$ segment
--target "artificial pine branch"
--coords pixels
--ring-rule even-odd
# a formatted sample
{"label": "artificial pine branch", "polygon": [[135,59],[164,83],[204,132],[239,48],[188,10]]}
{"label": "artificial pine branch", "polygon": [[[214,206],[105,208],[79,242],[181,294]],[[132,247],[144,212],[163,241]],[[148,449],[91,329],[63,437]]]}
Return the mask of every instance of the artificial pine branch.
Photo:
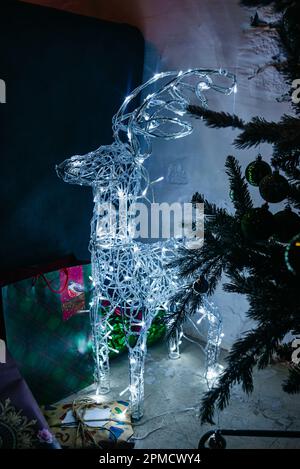
{"label": "artificial pine branch", "polygon": [[288,199],[291,204],[299,211],[300,211],[300,189],[299,184],[300,183],[296,182],[292,184],[290,184],[289,193]]}
{"label": "artificial pine branch", "polygon": [[197,309],[202,303],[202,297],[194,293],[192,286],[193,282],[188,284],[183,287],[172,296],[170,303],[169,312],[165,314],[164,319],[165,324],[167,324],[167,337],[171,338],[175,338],[178,333],[182,330],[182,327],[186,320],[189,315],[193,315]]}
{"label": "artificial pine branch", "polygon": [[207,126],[213,128],[224,128],[229,127],[242,129],[244,128],[244,124],[243,120],[236,115],[223,112],[212,111],[203,107],[195,105],[190,105],[187,107],[187,111],[196,118],[200,118],[204,120]]}
{"label": "artificial pine branch", "polygon": [[288,154],[294,152],[298,148],[300,151],[300,119],[293,116],[284,115],[279,123],[273,122],[268,122],[266,119],[258,117],[253,118],[249,123],[245,123],[235,115],[231,115],[227,113],[213,111],[197,106],[189,106],[188,110],[190,114],[197,118],[202,118],[206,125],[213,128],[222,128],[229,127],[238,128],[243,130],[234,141],[235,146],[240,149],[244,149],[257,146],[262,143],[274,144],[274,154],[285,154],[288,165],[294,167],[299,163],[299,156],[294,159]]}
{"label": "artificial pine branch", "polygon": [[283,390],[288,393],[291,394],[299,393],[300,391],[300,366],[299,364],[297,365],[291,366],[289,370],[289,374],[288,378],[283,384]]}
{"label": "artificial pine branch", "polygon": [[261,143],[272,143],[277,142],[280,137],[278,130],[278,124],[274,122],[267,122],[264,118],[258,117],[254,117],[251,122],[247,123],[244,127],[244,131],[234,140],[234,144],[237,148],[242,149],[251,148],[249,147],[257,146]]}
{"label": "artificial pine branch", "polygon": [[282,149],[277,146],[276,145],[273,152],[273,156],[271,160],[271,164],[275,167],[277,167],[286,173],[286,176],[292,181],[290,182],[295,182],[300,180],[300,170],[298,169],[300,162],[300,149],[294,148],[287,151]]}
{"label": "artificial pine branch", "polygon": [[[253,392],[253,380],[252,375],[254,367],[261,357],[265,358],[266,346],[269,359],[276,350],[279,342],[284,336],[289,329],[290,324],[288,323],[281,329],[275,327],[273,323],[268,322],[246,333],[244,337],[235,342],[227,359],[227,366],[225,370],[219,378],[217,385],[207,392],[204,396],[201,403],[200,413],[201,423],[212,423],[216,405],[219,410],[223,410],[229,403],[232,387],[236,384],[242,384],[242,390],[248,394]],[[261,359],[260,364],[261,368],[267,367],[268,362],[266,359]]]}
{"label": "artificial pine branch", "polygon": [[230,184],[230,189],[233,196],[233,204],[235,208],[236,212],[236,216],[239,218],[243,216],[253,206],[246,181],[241,172],[241,168],[236,159],[232,156],[228,156],[225,163],[226,173],[228,175]]}
{"label": "artificial pine branch", "polygon": [[204,195],[197,192],[193,195],[192,200],[192,204],[201,203],[205,204],[204,205],[204,212],[206,216],[210,216],[214,217],[219,216],[220,218],[223,217],[227,217],[227,213],[225,209],[219,208],[214,203],[210,203],[207,199],[205,199]]}

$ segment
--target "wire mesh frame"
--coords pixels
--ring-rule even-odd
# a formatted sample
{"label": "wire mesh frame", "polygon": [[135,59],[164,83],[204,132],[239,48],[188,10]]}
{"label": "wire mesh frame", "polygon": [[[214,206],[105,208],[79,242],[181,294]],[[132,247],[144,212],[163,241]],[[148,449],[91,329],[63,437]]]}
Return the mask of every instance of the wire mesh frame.
{"label": "wire mesh frame", "polygon": [[[177,239],[151,244],[139,243],[133,236],[132,224],[130,219],[118,226],[118,217],[112,220],[112,214],[119,215],[122,204],[127,207],[141,199],[151,200],[147,197],[151,184],[148,173],[143,163],[152,153],[151,138],[176,139],[189,135],[193,129],[191,124],[183,119],[191,99],[196,97],[203,107],[207,107],[205,92],[210,89],[227,95],[236,90],[236,80],[234,75],[222,69],[215,70],[198,68],[178,72],[174,71],[158,73],[144,84],[134,90],[125,100],[112,121],[114,141],[111,145],[101,147],[84,155],[75,155],[56,166],[57,173],[65,182],[89,186],[93,187],[94,209],[91,225],[91,236],[90,245],[94,290],[90,308],[90,317],[93,339],[93,348],[95,363],[95,379],[97,386],[97,393],[102,394],[109,392],[109,349],[108,342],[112,332],[109,319],[118,310],[122,314],[127,346],[129,351],[129,386],[132,415],[137,419],[143,415],[143,375],[147,333],[158,308],[167,308],[168,300],[176,286],[176,272],[167,272],[164,265],[178,244]],[[127,110],[137,96],[153,87],[157,89],[150,92],[132,112]],[[224,85],[224,79],[230,81],[229,85]]]}

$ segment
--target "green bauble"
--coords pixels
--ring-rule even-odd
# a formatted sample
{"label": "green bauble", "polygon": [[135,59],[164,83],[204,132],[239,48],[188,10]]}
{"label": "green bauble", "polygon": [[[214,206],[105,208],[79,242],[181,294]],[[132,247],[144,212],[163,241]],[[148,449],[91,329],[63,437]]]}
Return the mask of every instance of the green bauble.
{"label": "green bauble", "polygon": [[265,204],[261,207],[251,209],[243,215],[241,222],[241,227],[244,237],[252,241],[260,241],[267,240],[274,232],[274,217],[272,213],[268,210],[268,206],[269,205]]}
{"label": "green bauble", "polygon": [[298,233],[291,241],[288,245],[285,252],[285,260],[287,267],[290,271],[296,275],[300,275],[300,233]]}
{"label": "green bauble", "polygon": [[262,179],[266,176],[271,174],[272,170],[269,164],[263,161],[261,155],[259,154],[256,159],[256,160],[248,164],[248,165],[245,171],[245,176],[248,183],[254,186],[258,186]]}
{"label": "green bauble", "polygon": [[280,241],[284,243],[288,243],[296,234],[300,232],[300,217],[294,212],[289,208],[287,208],[278,212],[274,215],[275,227],[275,233]]}
{"label": "green bauble", "polygon": [[270,203],[277,203],[283,201],[287,197],[289,190],[289,185],[287,179],[281,175],[280,175],[278,171],[275,171],[270,175],[265,176],[261,181],[259,185],[259,190],[261,195],[263,199]]}

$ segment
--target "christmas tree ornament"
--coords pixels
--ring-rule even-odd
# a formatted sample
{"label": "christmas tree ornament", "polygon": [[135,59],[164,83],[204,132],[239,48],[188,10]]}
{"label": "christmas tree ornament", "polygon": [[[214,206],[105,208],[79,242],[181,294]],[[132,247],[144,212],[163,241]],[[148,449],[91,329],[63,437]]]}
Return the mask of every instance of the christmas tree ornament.
{"label": "christmas tree ornament", "polygon": [[208,441],[208,445],[210,449],[225,449],[227,444],[225,439],[218,430],[212,435],[211,435]]}
{"label": "christmas tree ornament", "polygon": [[259,184],[264,177],[271,174],[272,170],[269,164],[262,160],[262,158],[260,154],[259,154],[255,160],[255,161],[249,163],[245,171],[245,175],[247,182],[253,186],[259,186]]}
{"label": "christmas tree ornament", "polygon": [[[95,364],[95,378],[98,395],[109,392],[109,343],[113,333],[109,320],[117,308],[121,312],[129,356],[129,386],[122,393],[129,390],[132,419],[139,419],[143,416],[144,372],[147,334],[153,320],[162,305],[167,305],[176,285],[171,272],[165,268],[166,261],[173,255],[177,241],[173,239],[155,244],[146,244],[137,240],[135,221],[131,211],[140,199],[147,199],[147,194],[152,188],[148,172],[144,165],[144,160],[152,155],[152,138],[175,139],[190,135],[194,127],[184,118],[192,95],[197,97],[202,107],[207,107],[206,91],[210,89],[228,95],[236,89],[235,76],[224,70],[190,69],[186,71],[158,73],[128,95],[112,121],[114,141],[111,145],[101,147],[84,155],[76,155],[66,160],[56,167],[57,173],[65,182],[89,186],[93,188],[94,210],[91,225],[91,235],[90,246],[94,289],[90,308]],[[104,300],[109,303],[108,311],[101,313],[101,305]],[[129,106],[133,102],[139,102],[138,106],[132,110]],[[228,86],[224,86],[224,80],[229,80]],[[135,98],[143,96],[140,101]]]}
{"label": "christmas tree ornament", "polygon": [[275,233],[280,242],[286,243],[290,242],[293,237],[300,232],[300,217],[296,213],[292,211],[289,206],[283,210],[278,212],[274,215],[275,227]]}
{"label": "christmas tree ornament", "polygon": [[298,233],[298,234],[294,236],[286,248],[285,253],[285,259],[286,265],[289,271],[296,275],[300,275],[300,233]]}
{"label": "christmas tree ornament", "polygon": [[198,294],[203,294],[207,292],[209,288],[209,285],[207,281],[204,276],[205,275],[201,275],[194,283],[193,286],[194,291]]}
{"label": "christmas tree ornament", "polygon": [[268,175],[263,178],[259,185],[260,196],[261,195],[263,199],[270,203],[278,203],[282,201],[287,197],[289,190],[289,184],[286,178],[278,173],[280,172],[276,170],[270,175]]}
{"label": "christmas tree ornament", "polygon": [[246,239],[253,241],[263,241],[268,239],[274,232],[274,217],[272,213],[268,210],[268,204],[265,204],[261,207],[251,209],[243,215],[241,222],[241,226],[242,232]]}

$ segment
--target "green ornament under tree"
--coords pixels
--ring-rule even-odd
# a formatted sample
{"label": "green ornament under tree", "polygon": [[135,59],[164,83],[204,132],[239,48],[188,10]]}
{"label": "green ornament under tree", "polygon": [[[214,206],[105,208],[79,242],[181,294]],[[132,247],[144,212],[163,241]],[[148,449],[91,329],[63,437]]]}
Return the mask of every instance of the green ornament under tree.
{"label": "green ornament under tree", "polygon": [[259,184],[264,177],[271,174],[272,170],[269,164],[262,160],[262,156],[259,154],[255,160],[248,164],[248,165],[245,171],[245,175],[247,182],[253,186],[259,186]]}
{"label": "green ornament under tree", "polygon": [[274,215],[275,227],[275,233],[279,241],[286,243],[290,242],[293,237],[300,232],[300,217],[296,213],[292,211],[289,206],[283,210],[278,212]]}
{"label": "green ornament under tree", "polygon": [[278,203],[282,201],[287,197],[289,190],[289,184],[286,178],[278,173],[280,172],[276,170],[270,175],[268,175],[263,178],[259,185],[260,196],[261,195],[263,199],[270,203]]}
{"label": "green ornament under tree", "polygon": [[272,213],[268,210],[268,204],[264,204],[262,207],[252,208],[243,215],[241,222],[241,226],[242,232],[246,239],[253,241],[263,241],[268,239],[274,232],[274,217]]}

